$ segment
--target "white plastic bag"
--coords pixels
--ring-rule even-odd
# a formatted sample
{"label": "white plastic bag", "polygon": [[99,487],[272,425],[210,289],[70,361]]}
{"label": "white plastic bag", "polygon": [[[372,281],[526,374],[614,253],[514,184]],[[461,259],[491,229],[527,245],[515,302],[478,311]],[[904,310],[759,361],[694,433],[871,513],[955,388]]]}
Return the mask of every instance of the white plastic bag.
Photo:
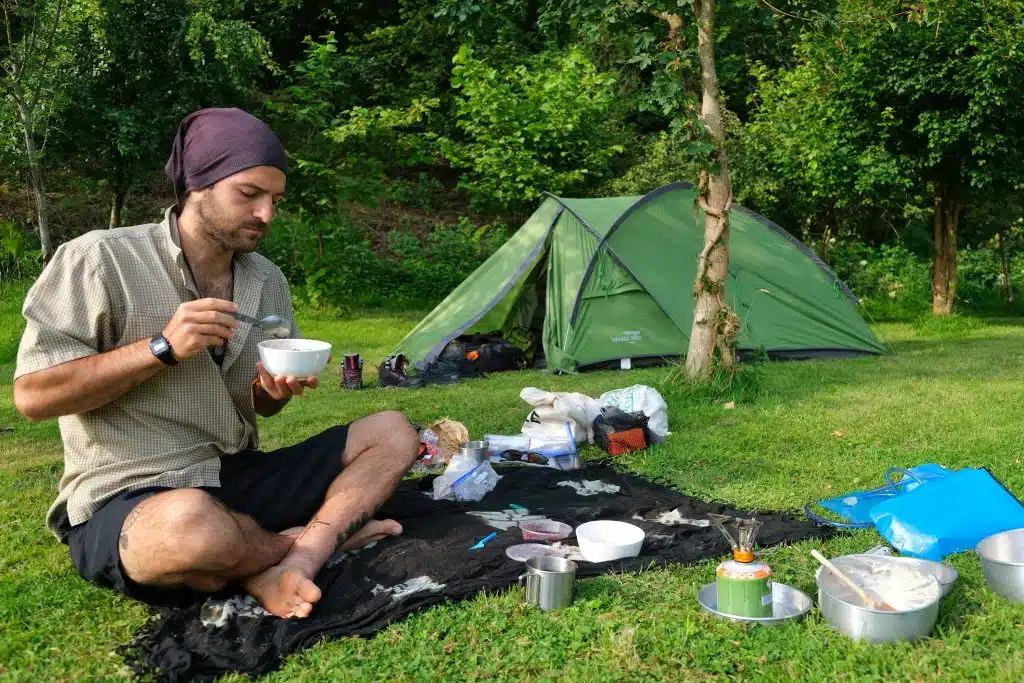
{"label": "white plastic bag", "polygon": [[659,443],[663,443],[669,434],[668,427],[667,404],[657,390],[645,385],[634,385],[629,387],[607,392],[599,398],[599,408],[615,407],[627,413],[641,411],[649,418],[648,427]]}
{"label": "white plastic bag", "polygon": [[574,441],[579,445],[593,440],[593,421],[600,412],[600,404],[594,399],[581,393],[551,392],[532,387],[525,387],[520,394],[520,398],[533,407],[522,427],[522,435],[532,438],[555,440],[566,438],[566,425],[568,421]]}

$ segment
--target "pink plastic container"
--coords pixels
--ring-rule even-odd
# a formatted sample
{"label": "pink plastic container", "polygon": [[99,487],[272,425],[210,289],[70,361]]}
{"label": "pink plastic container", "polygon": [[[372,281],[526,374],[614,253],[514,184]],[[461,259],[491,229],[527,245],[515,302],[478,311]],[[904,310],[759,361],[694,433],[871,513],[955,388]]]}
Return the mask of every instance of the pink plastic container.
{"label": "pink plastic container", "polygon": [[534,520],[530,521],[519,522],[519,526],[522,532],[524,540],[557,541],[564,539],[572,533],[573,529],[570,525],[555,521],[549,520]]}

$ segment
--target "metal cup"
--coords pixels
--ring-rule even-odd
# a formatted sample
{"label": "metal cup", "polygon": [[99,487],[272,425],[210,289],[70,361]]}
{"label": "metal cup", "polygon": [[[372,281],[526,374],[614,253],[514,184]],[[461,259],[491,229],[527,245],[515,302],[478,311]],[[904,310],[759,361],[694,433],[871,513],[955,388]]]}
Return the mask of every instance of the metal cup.
{"label": "metal cup", "polygon": [[480,463],[488,459],[488,447],[489,445],[487,441],[470,441],[463,444],[460,449],[460,453],[467,457],[471,461],[475,463]]}
{"label": "metal cup", "polygon": [[555,556],[537,556],[526,561],[527,572],[517,579],[521,586],[525,580],[526,594],[526,603],[533,604],[545,611],[567,607],[573,603],[575,574],[578,565],[573,561]]}

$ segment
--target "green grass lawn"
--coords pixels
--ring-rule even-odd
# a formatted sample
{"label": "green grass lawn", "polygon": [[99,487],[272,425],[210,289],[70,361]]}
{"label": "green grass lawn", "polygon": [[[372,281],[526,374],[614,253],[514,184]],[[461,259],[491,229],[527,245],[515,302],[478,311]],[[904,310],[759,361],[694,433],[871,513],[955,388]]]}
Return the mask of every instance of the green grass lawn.
{"label": "green grass lawn", "polygon": [[[934,461],[950,466],[989,466],[1018,495],[1024,493],[1022,406],[1024,402],[1024,320],[997,320],[973,326],[886,325],[881,329],[898,353],[877,359],[770,364],[758,368],[754,391],[741,395],[735,409],[661,385],[666,370],[612,371],[566,378],[530,372],[417,391],[377,390],[346,394],[338,390],[338,358],[351,349],[375,363],[415,323],[416,315],[374,313],[346,320],[302,315],[304,335],[334,342],[335,360],[324,388],[261,425],[266,447],[275,448],[376,410],[397,407],[421,424],[446,415],[464,422],[474,433],[517,433],[527,410],[517,393],[524,385],[593,394],[636,382],[662,389],[670,405],[671,442],[620,461],[629,469],[669,481],[682,492],[750,508],[798,510],[805,502],[859,487],[877,486],[885,469]],[[344,639],[326,642],[288,659],[274,681],[535,679],[569,681],[670,679],[675,680],[1024,680],[1024,606],[1012,606],[986,589],[975,556],[968,552],[949,559],[962,578],[943,605],[934,637],[916,645],[856,646],[829,629],[815,609],[804,622],[775,629],[751,628],[710,618],[695,601],[696,589],[712,580],[715,562],[577,582],[579,598],[570,609],[543,614],[521,605],[521,588],[433,608],[394,625],[370,640]],[[11,429],[0,440],[0,680],[97,680],[128,675],[116,650],[148,619],[145,607],[80,581],[64,550],[45,530],[43,522],[61,472],[61,447],[55,422],[30,425],[14,411],[10,384],[21,326],[19,290],[11,289],[0,300],[0,426]],[[769,556],[777,578],[816,596],[811,544],[796,544]],[[842,535],[822,547],[827,556],[866,549],[880,540],[867,531]]]}

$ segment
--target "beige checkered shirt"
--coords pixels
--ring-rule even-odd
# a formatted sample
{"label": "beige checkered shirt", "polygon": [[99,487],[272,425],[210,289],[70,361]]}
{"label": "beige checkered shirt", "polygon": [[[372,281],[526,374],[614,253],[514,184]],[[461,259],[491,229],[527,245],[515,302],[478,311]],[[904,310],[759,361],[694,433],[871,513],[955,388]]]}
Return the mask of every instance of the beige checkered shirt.
{"label": "beige checkered shirt", "polygon": [[[123,491],[151,486],[188,487],[219,486],[220,456],[258,447],[259,439],[250,386],[256,374],[257,344],[264,338],[262,331],[243,324],[229,343],[221,367],[207,352],[163,370],[111,403],[88,413],[58,418],[64,447],[65,469],[46,523],[55,536],[65,512],[72,526],[83,523],[108,500]],[[28,294],[22,310],[27,323],[18,354],[15,378],[153,336],[162,330],[182,302],[201,298],[181,251],[174,212],[168,210],[162,223],[90,232],[61,246]],[[263,256],[253,253],[236,255],[234,270],[234,299],[242,313],[258,317],[276,313],[294,321],[288,284],[280,270]],[[300,335],[293,321],[292,335]]]}

